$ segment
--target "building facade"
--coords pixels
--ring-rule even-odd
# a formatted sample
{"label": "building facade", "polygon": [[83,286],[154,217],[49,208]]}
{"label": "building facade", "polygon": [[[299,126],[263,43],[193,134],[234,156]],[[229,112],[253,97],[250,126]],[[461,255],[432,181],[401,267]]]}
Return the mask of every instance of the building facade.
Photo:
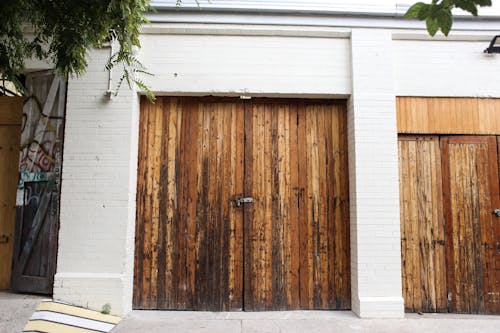
{"label": "building facade", "polygon": [[[449,36],[429,37],[422,22],[402,19],[405,8],[391,3],[384,5],[341,4],[269,1],[259,3],[243,1],[201,3],[201,10],[186,4],[179,10],[172,1],[152,1],[157,11],[149,15],[151,23],[143,27],[138,57],[155,76],[143,78],[159,99],[152,105],[137,90],[122,87],[117,97],[107,98],[109,74],[104,68],[110,48],[90,51],[88,73],[68,82],[57,269],[54,284],[54,299],[96,309],[109,302],[113,314],[125,314],[134,308],[215,309],[202,298],[219,297],[218,309],[281,309],[314,308],[350,309],[361,317],[403,317],[408,289],[402,245],[402,220],[407,209],[400,200],[398,133],[428,135],[454,134],[499,135],[500,55],[482,53],[500,29],[499,13],[492,9],[477,20],[458,15]],[[404,97],[429,99],[446,96],[459,106],[463,98],[489,100],[492,127],[485,132],[458,133],[448,130],[401,129],[397,121]],[[206,168],[209,189],[197,195],[208,198],[200,206],[220,204],[223,218],[199,217],[203,210],[191,201],[189,189],[195,187]],[[293,175],[307,178],[303,206],[283,209],[296,199]],[[198,145],[191,135],[202,136],[205,130],[209,147],[224,153],[223,142],[234,142],[227,155],[207,152],[207,164],[197,158],[204,154],[205,140]],[[183,130],[179,117],[209,109]],[[205,229],[188,218],[215,225],[224,220],[225,213],[231,215],[229,225]],[[205,288],[227,290],[227,295],[208,296],[208,291],[195,288],[198,283],[209,280]],[[293,214],[313,216],[281,230],[280,221],[293,221]],[[168,225],[186,218],[185,232],[169,231]],[[229,110],[232,116],[215,127],[206,124]],[[225,157],[230,170],[245,169],[215,182],[223,173]],[[183,207],[160,208],[167,199],[187,203]],[[283,156],[290,166],[295,155],[297,168],[280,164],[281,145],[287,147]],[[340,301],[333,297],[336,283],[345,283]],[[300,113],[317,114],[317,118],[306,118],[301,138]],[[255,200],[237,208],[235,194]],[[286,119],[297,114],[297,127],[287,127]],[[498,293],[498,278],[490,276],[493,286],[487,292]],[[257,111],[277,110],[276,121]],[[321,171],[327,161],[334,161],[333,181],[327,167]],[[333,139],[319,125],[332,123]],[[211,232],[220,243],[211,246],[205,238]],[[168,232],[175,232],[180,243],[169,243]],[[338,202],[329,200],[330,182],[337,184],[331,190]],[[332,153],[328,141],[335,147],[337,134],[340,148]],[[250,210],[253,215],[265,210],[261,218],[247,218]],[[278,292],[284,282],[276,281],[278,272],[288,287]],[[316,129],[318,142],[313,142],[308,135]],[[121,74],[113,69],[112,87]],[[292,151],[300,142],[305,142],[302,152]],[[338,262],[345,262],[338,271],[329,268]],[[167,258],[181,258],[185,261],[169,263]],[[174,275],[177,282],[162,288]],[[189,131],[197,125],[202,126],[198,134]],[[202,276],[213,271],[220,272],[214,277]],[[230,190],[223,187],[226,180],[232,184]],[[239,143],[246,149],[238,156]],[[184,158],[190,150],[194,160]],[[175,188],[182,194],[171,197]],[[298,250],[294,250],[294,241],[299,240]],[[278,205],[282,215],[274,216]],[[343,240],[336,238],[344,229]]]}

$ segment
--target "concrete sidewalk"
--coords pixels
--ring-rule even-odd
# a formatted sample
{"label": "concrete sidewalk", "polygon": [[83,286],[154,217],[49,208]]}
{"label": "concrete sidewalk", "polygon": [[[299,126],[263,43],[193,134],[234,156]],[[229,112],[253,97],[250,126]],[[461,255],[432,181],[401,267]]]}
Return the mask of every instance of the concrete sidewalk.
{"label": "concrete sidewalk", "polygon": [[2,333],[21,332],[38,305],[42,300],[49,299],[47,296],[41,296],[21,294],[0,291],[0,332]]}
{"label": "concrete sidewalk", "polygon": [[463,315],[445,314],[407,314],[405,319],[360,319],[350,311],[302,311],[280,312],[230,312],[226,313],[166,311],[133,311],[111,332],[115,333],[136,332],[144,332],[153,333],[157,332],[222,333],[284,333],[363,332],[482,332],[500,332],[500,316]]}
{"label": "concrete sidewalk", "polygon": [[[207,312],[163,311],[133,311],[111,332],[115,333],[138,332],[153,333],[157,332],[222,333],[288,333],[359,332],[481,332],[500,332],[500,316],[463,315],[443,314],[407,314],[405,319],[360,319],[351,312],[347,311],[301,311],[279,312],[223,312],[219,313]],[[39,303],[47,297],[0,292],[0,333],[21,332]]]}

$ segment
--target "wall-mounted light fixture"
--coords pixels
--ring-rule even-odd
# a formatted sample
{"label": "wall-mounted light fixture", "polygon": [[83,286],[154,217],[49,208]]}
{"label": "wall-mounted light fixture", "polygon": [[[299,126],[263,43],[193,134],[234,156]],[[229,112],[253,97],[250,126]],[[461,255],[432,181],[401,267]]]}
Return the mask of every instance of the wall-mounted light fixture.
{"label": "wall-mounted light fixture", "polygon": [[489,47],[484,50],[484,53],[500,53],[500,35],[496,35],[491,41]]}

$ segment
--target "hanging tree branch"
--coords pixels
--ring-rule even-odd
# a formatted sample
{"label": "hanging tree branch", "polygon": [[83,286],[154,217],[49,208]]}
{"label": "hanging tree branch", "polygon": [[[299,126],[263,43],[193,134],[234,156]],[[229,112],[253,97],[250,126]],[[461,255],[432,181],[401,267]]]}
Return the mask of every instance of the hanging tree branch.
{"label": "hanging tree branch", "polygon": [[72,75],[83,75],[87,66],[87,54],[91,48],[100,48],[112,32],[119,46],[118,50],[109,60],[106,66],[109,70],[118,65],[123,66],[123,76],[120,81],[124,80],[131,86],[135,85],[146,92],[152,98],[152,93],[139,77],[139,74],[149,74],[136,57],[134,50],[140,46],[139,35],[141,25],[147,22],[145,14],[150,8],[150,0],[24,0],[0,2],[0,12],[2,16],[0,23],[0,76],[14,83],[19,91],[24,90],[18,76],[23,73],[26,59],[32,58],[42,60],[48,60],[53,63],[59,74],[65,78]]}

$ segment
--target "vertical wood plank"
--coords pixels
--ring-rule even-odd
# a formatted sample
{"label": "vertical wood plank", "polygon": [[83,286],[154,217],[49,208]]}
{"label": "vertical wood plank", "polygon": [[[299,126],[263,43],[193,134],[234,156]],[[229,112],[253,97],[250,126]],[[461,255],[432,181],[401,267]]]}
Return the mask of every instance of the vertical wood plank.
{"label": "vertical wood plank", "polygon": [[244,207],[244,224],[243,228],[244,238],[243,240],[244,244],[243,258],[244,262],[243,276],[245,309],[255,309],[255,297],[254,290],[256,287],[256,276],[254,272],[255,255],[254,240],[256,230],[253,222],[259,207],[260,200],[257,196],[256,188],[253,183],[255,171],[254,163],[258,163],[254,160],[255,154],[254,154],[256,142],[254,140],[255,123],[257,120],[251,103],[244,105],[244,134],[245,138],[244,167],[245,172],[244,179],[244,193],[251,196],[254,200],[253,204]]}
{"label": "vertical wood plank", "polygon": [[297,103],[290,104],[290,111],[288,115],[289,132],[287,140],[289,157],[287,157],[290,183],[289,205],[289,224],[290,254],[290,275],[289,302],[291,310],[300,308],[300,254],[300,224],[299,203],[303,194],[301,189],[299,180],[302,176],[299,172],[299,154],[298,149],[299,145],[298,128],[298,107]]}
{"label": "vertical wood plank", "polygon": [[[137,197],[136,224],[134,263],[142,263],[143,253],[143,246],[144,242],[143,238],[144,232],[144,226],[142,220],[145,196],[145,192],[144,187],[145,183],[144,179],[146,174],[145,165],[145,159],[138,158],[138,174]],[[147,128],[149,112],[145,101],[141,96],[140,113],[139,140],[139,156],[144,156],[147,148]],[[142,265],[134,264],[134,279],[133,302],[134,306],[139,307],[142,303],[142,294],[143,290],[142,285]]]}
{"label": "vertical wood plank", "polygon": [[310,292],[308,280],[310,275],[310,268],[308,257],[309,250],[308,247],[309,236],[308,227],[308,215],[307,198],[308,194],[307,189],[308,172],[307,155],[306,119],[307,114],[303,103],[299,103],[298,105],[297,130],[298,134],[298,145],[297,149],[298,159],[298,173],[299,177],[298,196],[299,234],[300,258],[300,307],[303,309],[308,309],[309,307]]}
{"label": "vertical wood plank", "polygon": [[[0,290],[9,288],[11,279],[11,274],[13,253],[15,224],[16,218],[16,193],[19,165],[19,154],[21,130],[21,121],[23,110],[23,102],[22,98],[12,97],[0,97],[0,184],[2,184],[0,191],[0,215],[2,218],[0,221],[0,259]],[[40,276],[46,276],[45,272]]]}

